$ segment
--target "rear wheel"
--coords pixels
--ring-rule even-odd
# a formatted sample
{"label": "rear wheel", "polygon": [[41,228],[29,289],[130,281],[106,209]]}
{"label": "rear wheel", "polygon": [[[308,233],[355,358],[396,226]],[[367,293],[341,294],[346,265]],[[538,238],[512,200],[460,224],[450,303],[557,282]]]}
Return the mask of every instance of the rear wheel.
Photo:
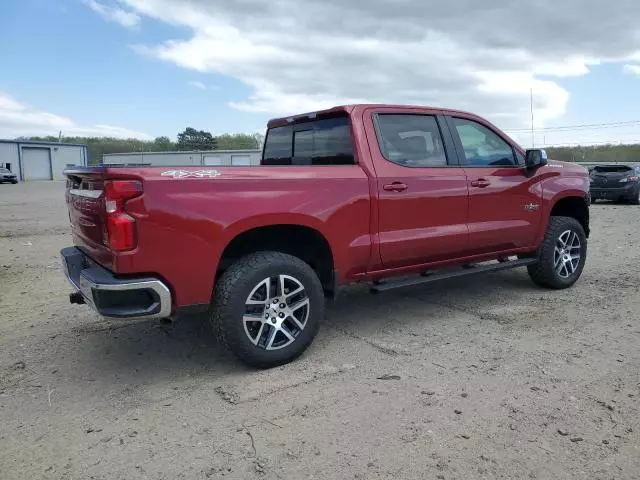
{"label": "rear wheel", "polygon": [[528,267],[528,272],[535,284],[548,288],[563,289],[572,286],[579,278],[585,265],[587,250],[587,241],[583,226],[575,219],[570,217],[552,216],[549,222],[548,228],[538,254],[539,261]]}
{"label": "rear wheel", "polygon": [[629,203],[630,203],[634,205],[640,205],[640,188],[638,192],[634,197],[633,197],[629,199]]}
{"label": "rear wheel", "polygon": [[324,314],[324,295],[321,283],[313,269],[297,257],[277,252],[259,252],[240,259],[227,270],[216,284],[211,319],[212,323],[221,342],[244,363],[260,368],[269,368],[288,363],[302,354],[311,343],[317,332],[320,321]]}

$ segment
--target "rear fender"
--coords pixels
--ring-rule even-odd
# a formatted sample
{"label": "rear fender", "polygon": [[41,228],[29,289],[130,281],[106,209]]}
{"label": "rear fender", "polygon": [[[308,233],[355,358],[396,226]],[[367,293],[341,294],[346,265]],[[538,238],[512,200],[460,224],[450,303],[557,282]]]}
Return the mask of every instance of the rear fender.
{"label": "rear fender", "polygon": [[324,236],[331,246],[331,239],[326,231],[325,224],[316,218],[302,214],[294,214],[290,213],[282,214],[262,214],[242,219],[230,225],[223,230],[223,236],[221,249],[219,251],[220,257],[225,248],[239,235],[252,229],[277,225],[296,225],[310,228],[315,230]]}
{"label": "rear fender", "polygon": [[[331,249],[334,244],[331,237],[327,231],[326,225],[316,218],[307,215],[286,213],[287,214],[262,214],[242,219],[237,222],[230,225],[222,231],[223,235],[220,241],[219,248],[216,249],[215,265],[219,265],[225,251],[232,241],[242,234],[257,228],[266,227],[271,227],[279,225],[301,226],[314,230],[324,237]],[[332,251],[332,254],[336,253]]]}

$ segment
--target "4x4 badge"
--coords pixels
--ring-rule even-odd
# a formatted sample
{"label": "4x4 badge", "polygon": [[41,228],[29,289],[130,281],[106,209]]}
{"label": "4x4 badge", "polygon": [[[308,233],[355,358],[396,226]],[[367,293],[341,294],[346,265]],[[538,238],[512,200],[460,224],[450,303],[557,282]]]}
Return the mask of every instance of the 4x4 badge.
{"label": "4x4 badge", "polygon": [[216,170],[200,170],[196,171],[174,170],[161,172],[161,176],[165,176],[172,177],[175,179],[190,178],[214,178],[222,174]]}
{"label": "4x4 badge", "polygon": [[539,204],[531,203],[529,203],[524,206],[525,210],[533,212],[533,211],[537,211],[539,208]]}

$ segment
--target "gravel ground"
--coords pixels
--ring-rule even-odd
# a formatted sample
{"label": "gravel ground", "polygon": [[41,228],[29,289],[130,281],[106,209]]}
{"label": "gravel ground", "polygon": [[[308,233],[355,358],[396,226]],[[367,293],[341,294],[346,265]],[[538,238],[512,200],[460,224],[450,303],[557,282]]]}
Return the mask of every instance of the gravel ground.
{"label": "gravel ground", "polygon": [[371,296],[364,287],[351,287],[331,309],[311,349],[296,363],[268,371],[251,371],[220,349],[203,320],[195,318],[171,324],[106,322],[86,308],[68,304],[70,288],[59,265],[58,250],[71,244],[61,182],[0,186],[0,479],[256,479],[481,479],[485,478],[594,479],[640,479],[640,338],[639,207],[598,203],[592,207],[592,234],[587,265],[581,280],[571,290],[556,292],[535,288],[523,269]]}

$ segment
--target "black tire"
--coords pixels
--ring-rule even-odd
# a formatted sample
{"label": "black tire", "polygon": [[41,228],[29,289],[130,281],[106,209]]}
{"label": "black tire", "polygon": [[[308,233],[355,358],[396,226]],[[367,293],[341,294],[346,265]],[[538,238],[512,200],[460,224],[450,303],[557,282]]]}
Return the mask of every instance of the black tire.
{"label": "black tire", "polygon": [[[324,316],[325,304],[323,288],[317,275],[311,267],[297,257],[278,252],[257,252],[241,258],[225,271],[216,284],[214,293],[210,319],[215,332],[222,344],[244,363],[256,368],[269,368],[285,364],[299,357],[309,346],[317,333],[320,322]],[[268,278],[280,276],[287,275],[293,277],[304,287],[304,291],[309,301],[306,322],[303,329],[299,331],[291,343],[277,350],[268,350],[253,343],[246,332],[243,317],[247,311],[246,301],[256,286]]]}
{"label": "black tire", "polygon": [[628,200],[628,204],[629,203],[633,205],[640,205],[640,190],[636,195]]}
{"label": "black tire", "polygon": [[[529,275],[535,284],[544,288],[557,289],[563,289],[571,287],[579,278],[584,268],[587,252],[587,239],[582,225],[575,219],[570,217],[552,216],[550,218],[548,227],[543,241],[538,251],[538,262],[527,267]],[[565,277],[560,275],[554,266],[554,253],[560,237],[566,231],[574,232],[577,236],[579,240],[581,248],[580,253],[580,258],[574,272]]]}

